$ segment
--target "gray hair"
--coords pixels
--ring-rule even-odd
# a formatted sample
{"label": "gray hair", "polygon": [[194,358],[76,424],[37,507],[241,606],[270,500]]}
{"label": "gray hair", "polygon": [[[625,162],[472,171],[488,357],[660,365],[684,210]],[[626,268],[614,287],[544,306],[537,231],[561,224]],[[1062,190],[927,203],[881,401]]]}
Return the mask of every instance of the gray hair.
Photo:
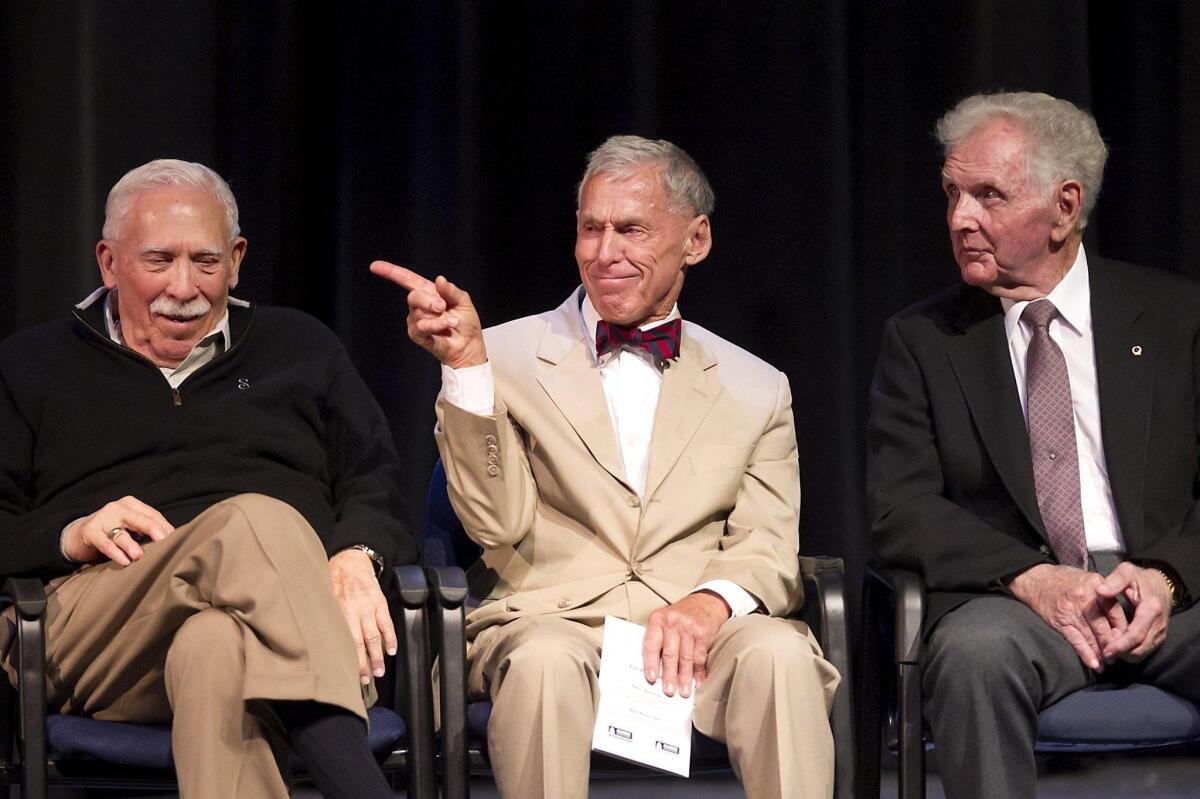
{"label": "gray hair", "polygon": [[577,207],[581,200],[584,186],[591,178],[601,174],[618,179],[625,179],[651,164],[656,165],[660,182],[668,196],[668,211],[692,216],[712,214],[715,203],[715,196],[707,178],[693,159],[682,149],[667,140],[653,140],[631,135],[611,136],[587,156],[587,167],[579,184],[577,194]]}
{"label": "gray hair", "polygon": [[174,159],[157,159],[128,171],[110,190],[106,203],[103,237],[107,239],[117,239],[138,194],[154,188],[165,186],[186,186],[208,191],[220,202],[224,209],[226,226],[231,241],[239,236],[238,207],[233,194],[226,181],[212,169],[202,164]]}
{"label": "gray hair", "polygon": [[1083,186],[1083,207],[1076,228],[1083,231],[1099,197],[1108,148],[1101,137],[1094,117],[1071,102],[1042,93],[1012,92],[974,95],[962,100],[936,123],[935,133],[946,155],[982,126],[998,119],[1009,119],[1023,129],[1029,142],[1026,152],[1026,175],[1043,191],[1050,193],[1059,181],[1075,179]]}

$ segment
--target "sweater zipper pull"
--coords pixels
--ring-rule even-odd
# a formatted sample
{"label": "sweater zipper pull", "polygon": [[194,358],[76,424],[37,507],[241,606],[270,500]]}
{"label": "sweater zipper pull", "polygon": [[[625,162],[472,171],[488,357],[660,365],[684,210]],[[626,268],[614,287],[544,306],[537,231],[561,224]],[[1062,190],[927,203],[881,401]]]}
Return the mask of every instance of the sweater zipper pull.
{"label": "sweater zipper pull", "polygon": [[182,398],[180,393],[177,388],[172,388],[173,402],[174,407],[180,407],[182,404]]}

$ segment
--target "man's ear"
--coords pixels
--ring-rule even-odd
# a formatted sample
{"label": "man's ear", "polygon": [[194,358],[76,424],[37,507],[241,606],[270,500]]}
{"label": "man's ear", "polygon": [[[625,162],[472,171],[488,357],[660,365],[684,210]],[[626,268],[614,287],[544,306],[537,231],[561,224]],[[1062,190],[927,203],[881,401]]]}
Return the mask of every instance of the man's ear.
{"label": "man's ear", "polygon": [[1065,180],[1058,184],[1053,198],[1055,215],[1055,221],[1051,231],[1051,237],[1054,242],[1060,244],[1065,241],[1077,232],[1078,221],[1083,212],[1084,191],[1082,186],[1077,180]]}
{"label": "man's ear", "polygon": [[694,218],[689,224],[688,235],[685,242],[683,263],[685,267],[691,267],[703,261],[709,253],[712,245],[711,228],[709,217],[704,213]]}
{"label": "man's ear", "polygon": [[96,256],[104,285],[110,290],[116,288],[115,261],[115,253],[112,244],[107,240],[102,240],[96,245]]}
{"label": "man's ear", "polygon": [[239,236],[234,242],[231,249],[231,263],[229,279],[227,284],[229,289],[236,288],[239,278],[239,268],[248,246],[248,240]]}

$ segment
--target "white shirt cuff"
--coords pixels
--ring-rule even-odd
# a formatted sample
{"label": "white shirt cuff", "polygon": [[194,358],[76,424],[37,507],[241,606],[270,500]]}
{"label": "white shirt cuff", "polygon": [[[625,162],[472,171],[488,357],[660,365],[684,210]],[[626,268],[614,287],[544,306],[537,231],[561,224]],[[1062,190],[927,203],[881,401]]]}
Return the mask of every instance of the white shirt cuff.
{"label": "white shirt cuff", "polygon": [[738,617],[748,615],[759,609],[759,603],[751,594],[735,583],[729,580],[718,579],[705,582],[694,589],[692,593],[705,590],[715,593],[723,599],[729,606],[731,610],[731,617]]}
{"label": "white shirt cuff", "polygon": [[456,369],[443,365],[441,370],[442,374],[442,392],[445,399],[451,404],[467,412],[479,415],[492,415],[494,411],[494,381],[490,361],[476,366]]}
{"label": "white shirt cuff", "polygon": [[66,533],[72,526],[87,517],[79,517],[79,518],[71,522],[65,526],[60,534],[60,553],[64,559],[72,563],[76,563],[66,555],[64,546]]}

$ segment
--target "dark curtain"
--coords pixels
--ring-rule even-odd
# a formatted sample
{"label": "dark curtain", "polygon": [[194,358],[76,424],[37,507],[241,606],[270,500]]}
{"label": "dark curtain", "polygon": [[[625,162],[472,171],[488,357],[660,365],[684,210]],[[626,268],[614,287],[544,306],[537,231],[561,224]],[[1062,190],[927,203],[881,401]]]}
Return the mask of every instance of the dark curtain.
{"label": "dark curtain", "polygon": [[231,180],[250,248],[237,294],[257,302],[293,305],[323,319],[341,336],[391,420],[416,521],[435,452],[432,405],[440,379],[434,361],[406,340],[401,293],[367,274],[369,261],[384,256],[431,275],[443,272],[471,292],[489,324],[552,308],[578,283],[572,255],[574,191],[585,153],[614,132],[669,138],[693,153],[717,190],[713,254],[690,275],[681,303],[683,313],[784,369],[793,384],[804,488],[803,551],[844,555],[856,574],[865,557],[862,463],[868,389],[883,319],[957,278],[948,245],[932,124],[941,112],[966,93],[1004,88],[1047,91],[1093,109],[1113,152],[1089,243],[1094,252],[1195,274],[1200,217],[1187,192],[1200,183],[1200,5],[1192,2],[1057,2],[885,0],[846,2],[514,2],[443,0],[367,3],[8,0],[0,6],[0,220],[6,292],[0,293],[0,335],[61,315],[99,282],[93,255],[107,190],[123,172],[156,156],[205,161]]}

